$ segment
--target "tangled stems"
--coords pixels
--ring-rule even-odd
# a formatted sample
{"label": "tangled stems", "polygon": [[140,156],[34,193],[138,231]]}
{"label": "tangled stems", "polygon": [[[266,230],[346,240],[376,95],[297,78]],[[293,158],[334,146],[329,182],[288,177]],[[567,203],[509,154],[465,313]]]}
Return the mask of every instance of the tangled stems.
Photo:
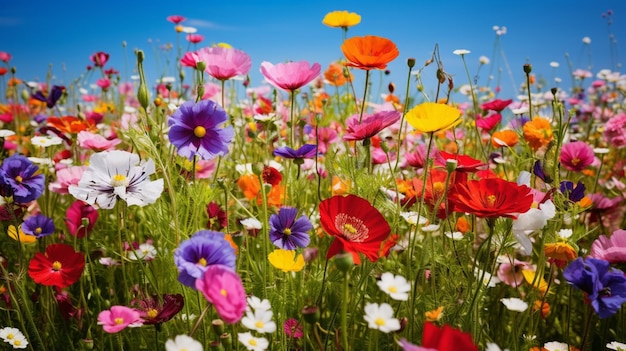
{"label": "tangled stems", "polygon": [[[411,76],[412,69],[415,64],[415,58],[410,58],[406,61],[409,68],[407,77],[407,81],[404,101],[403,112],[400,121],[400,125],[398,134],[397,149],[397,155],[400,155],[400,148],[402,144],[401,142],[402,138],[405,116],[407,112],[409,103],[409,96]],[[397,170],[400,158],[396,156],[396,162],[393,168],[394,174]]]}

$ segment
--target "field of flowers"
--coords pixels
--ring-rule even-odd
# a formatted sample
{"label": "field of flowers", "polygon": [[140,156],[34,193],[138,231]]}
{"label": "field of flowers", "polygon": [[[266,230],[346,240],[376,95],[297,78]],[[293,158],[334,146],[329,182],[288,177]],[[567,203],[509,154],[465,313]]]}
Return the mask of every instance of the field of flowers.
{"label": "field of flowers", "polygon": [[[574,66],[570,88],[554,88],[538,83],[530,63],[516,69],[526,77],[518,96],[500,96],[498,87],[477,85],[466,67],[467,81],[446,72],[436,48],[431,57],[406,60],[406,91],[398,91],[381,73],[399,55],[395,43],[386,37],[349,35],[349,28],[361,22],[358,14],[335,10],[321,22],[342,32],[344,60],[330,63],[294,62],[262,63],[256,68],[245,51],[224,45],[202,47],[203,36],[186,32],[184,16],[168,16],[178,35],[201,48],[181,53],[174,64],[181,77],[148,84],[143,67],[144,52],[136,50],[137,80],[123,81],[104,50],[84,59],[91,67],[70,86],[22,81],[9,52],[0,52],[0,135],[4,146],[0,152],[0,349],[59,350],[402,350],[407,351],[538,350],[626,350],[626,218],[626,76],[607,69],[592,72]],[[269,85],[247,79],[249,70],[259,69]],[[436,86],[423,86],[422,76],[436,76]],[[389,86],[381,101],[372,86]],[[469,50],[454,51],[464,63]]]}

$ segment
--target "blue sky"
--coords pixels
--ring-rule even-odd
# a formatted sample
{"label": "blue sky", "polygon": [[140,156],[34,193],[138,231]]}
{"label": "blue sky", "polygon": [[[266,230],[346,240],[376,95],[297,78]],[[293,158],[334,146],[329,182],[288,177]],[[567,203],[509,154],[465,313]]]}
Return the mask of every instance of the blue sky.
{"label": "blue sky", "polygon": [[[175,49],[168,53],[158,50],[160,45],[171,43],[176,47],[176,33],[165,17],[176,14],[187,17],[186,25],[195,27],[206,38],[201,46],[223,41],[248,53],[254,61],[250,73],[253,86],[263,83],[259,68],[262,61],[278,62],[303,60],[320,63],[324,67],[341,57],[341,29],[325,27],[321,22],[325,14],[334,10],[347,10],[362,15],[362,22],[348,31],[349,36],[376,35],[391,39],[399,47],[400,55],[389,67],[391,74],[382,78],[385,84],[394,82],[399,93],[406,88],[406,60],[410,57],[416,58],[418,68],[430,57],[437,43],[445,70],[453,75],[457,87],[468,82],[460,57],[451,54],[454,49],[466,49],[472,51],[466,57],[471,74],[475,75],[480,55],[491,58],[491,64],[480,69],[479,82],[485,82],[490,71],[495,75],[501,70],[502,97],[514,97],[524,77],[522,67],[524,63],[532,63],[534,72],[552,82],[553,76],[562,77],[564,87],[571,81],[564,55],[568,54],[574,68],[591,68],[594,72],[603,68],[624,71],[618,66],[626,55],[620,42],[626,40],[626,2],[621,0],[567,1],[556,0],[494,1],[490,0],[472,1],[445,0],[441,1],[309,1],[123,1],[113,0],[94,3],[74,0],[37,3],[13,0],[5,2],[0,17],[0,50],[13,54],[11,65],[16,67],[19,77],[26,80],[45,81],[48,70],[52,68],[54,83],[68,85],[82,73],[90,62],[88,56],[100,50],[111,54],[110,64],[126,76],[132,74],[136,65],[133,49],[142,49],[146,54],[146,71],[152,82],[161,74],[174,75]],[[426,90],[434,90],[434,65],[424,71]],[[501,36],[494,61],[495,25],[507,27],[506,35]],[[611,29],[602,15],[608,10],[613,10]],[[555,70],[548,65],[552,61],[560,62],[560,67]],[[582,44],[582,37],[591,38],[591,45]],[[612,45],[609,39],[609,31],[615,37]],[[359,71],[354,71],[357,79],[364,74]],[[182,38],[183,52],[188,44]]]}

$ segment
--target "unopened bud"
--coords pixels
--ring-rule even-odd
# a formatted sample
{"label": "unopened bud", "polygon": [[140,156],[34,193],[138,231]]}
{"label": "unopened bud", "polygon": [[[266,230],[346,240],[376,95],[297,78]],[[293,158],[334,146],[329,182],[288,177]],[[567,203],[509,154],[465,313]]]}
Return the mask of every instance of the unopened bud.
{"label": "unopened bud", "polygon": [[222,333],[220,336],[220,338],[221,344],[225,346],[227,348],[225,349],[231,350],[232,342],[232,338],[230,333]]}
{"label": "unopened bud", "polygon": [[220,319],[215,319],[211,321],[211,326],[213,330],[216,335],[220,335],[224,333],[224,322]]}
{"label": "unopened bud", "polygon": [[445,72],[440,68],[438,68],[436,72],[436,77],[439,83],[442,84],[444,83],[446,79]]}
{"label": "unopened bud", "polygon": [[558,92],[558,88],[554,87],[552,88],[551,89],[551,93],[554,95],[552,96],[556,96],[557,92]]}
{"label": "unopened bud", "polygon": [[448,173],[452,173],[457,168],[458,164],[458,160],[454,159],[449,159],[447,160],[446,161],[446,169]]}
{"label": "unopened bud", "polygon": [[302,310],[301,312],[305,321],[306,322],[310,324],[315,324],[320,318],[320,311],[318,307],[316,306],[305,306]]}
{"label": "unopened bud", "polygon": [[435,61],[433,60],[435,59],[431,58],[429,59],[425,62],[424,67],[428,66],[429,65]]}
{"label": "unopened bud", "polygon": [[203,61],[199,61],[197,62],[196,63],[196,68],[197,70],[202,72],[203,71],[206,69],[206,63]]}
{"label": "unopened bud", "polygon": [[527,74],[531,73],[532,71],[532,65],[530,64],[524,64],[523,67],[524,72]]}
{"label": "unopened bud", "polygon": [[334,260],[335,265],[339,270],[343,272],[347,272],[353,268],[354,266],[354,260],[352,254],[353,253],[342,253],[335,255]]}
{"label": "unopened bud", "polygon": [[144,59],[144,54],[143,50],[137,50],[135,51],[138,63],[142,63]]}
{"label": "unopened bud", "polygon": [[416,60],[415,58],[408,58],[407,60],[407,64],[409,68],[413,68],[415,66]]}
{"label": "unopened bud", "polygon": [[389,93],[392,94],[394,93],[395,89],[395,84],[393,83],[389,83],[388,88]]}

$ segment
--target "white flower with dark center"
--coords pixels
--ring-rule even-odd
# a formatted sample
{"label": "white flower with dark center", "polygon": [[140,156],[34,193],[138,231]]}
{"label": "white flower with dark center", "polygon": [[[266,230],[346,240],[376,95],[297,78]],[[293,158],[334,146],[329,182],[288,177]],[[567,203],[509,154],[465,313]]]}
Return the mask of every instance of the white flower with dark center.
{"label": "white flower with dark center", "polygon": [[385,303],[379,305],[375,303],[367,303],[365,307],[365,314],[364,319],[368,322],[369,328],[379,330],[385,333],[396,331],[400,329],[400,324],[399,320],[393,317],[393,309],[389,304]]}
{"label": "white flower with dark center", "polygon": [[90,158],[89,165],[78,184],[69,186],[68,190],[75,197],[92,205],[96,205],[104,209],[110,209],[114,207],[118,198],[123,200],[129,205],[144,206],[155,202],[160,196],[164,189],[163,179],[151,181],[149,177],[155,172],[154,162],[150,159],[144,162],[140,162],[139,156],[125,151],[114,150],[97,153]]}
{"label": "white flower with dark center", "polygon": [[404,301],[408,300],[408,293],[410,290],[410,285],[404,277],[399,275],[394,276],[391,272],[386,272],[381,275],[380,279],[377,283],[378,287],[384,292],[389,295],[392,299],[397,300]]}

